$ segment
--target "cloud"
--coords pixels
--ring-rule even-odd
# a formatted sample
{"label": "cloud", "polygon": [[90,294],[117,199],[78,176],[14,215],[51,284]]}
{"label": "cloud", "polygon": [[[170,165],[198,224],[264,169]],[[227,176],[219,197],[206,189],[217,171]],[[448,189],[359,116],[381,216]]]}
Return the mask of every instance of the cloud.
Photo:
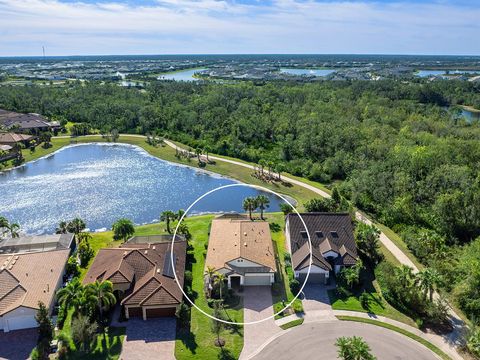
{"label": "cloud", "polygon": [[450,1],[434,2],[398,2],[284,0],[257,1],[251,0],[154,0],[137,3],[126,1],[76,1],[64,2],[57,0],[0,0],[0,56],[27,55],[40,55],[42,45],[46,46],[48,55],[101,54],[181,54],[204,53],[406,53],[429,54],[480,54],[478,39],[480,34],[480,6],[466,4],[458,5]]}

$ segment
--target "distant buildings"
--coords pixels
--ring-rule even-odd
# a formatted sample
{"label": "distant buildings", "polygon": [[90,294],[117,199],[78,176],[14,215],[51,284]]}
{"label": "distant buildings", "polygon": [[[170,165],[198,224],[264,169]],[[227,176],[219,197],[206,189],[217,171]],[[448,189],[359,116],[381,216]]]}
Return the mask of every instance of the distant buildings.
{"label": "distant buildings", "polygon": [[17,132],[28,134],[39,134],[39,133],[51,130],[57,130],[60,128],[60,124],[56,122],[50,122],[45,118],[38,114],[26,114],[9,111],[0,109],[0,126],[8,130],[13,130]]}

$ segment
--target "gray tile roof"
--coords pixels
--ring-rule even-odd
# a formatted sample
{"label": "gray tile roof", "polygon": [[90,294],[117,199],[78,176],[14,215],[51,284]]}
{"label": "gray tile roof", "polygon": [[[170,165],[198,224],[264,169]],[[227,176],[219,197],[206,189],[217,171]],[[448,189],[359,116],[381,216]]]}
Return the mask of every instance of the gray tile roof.
{"label": "gray tile roof", "polygon": [[[313,264],[314,264],[326,270],[331,270],[331,266],[322,254],[329,251],[333,251],[341,255],[335,261],[335,265],[353,265],[358,257],[357,250],[353,233],[354,228],[350,214],[346,213],[302,213],[301,215],[306,225],[311,238],[312,246]],[[307,266],[309,262],[309,250],[307,233],[303,224],[297,214],[289,214],[286,219],[289,225],[290,245],[292,253],[292,264],[295,270],[299,270]]]}

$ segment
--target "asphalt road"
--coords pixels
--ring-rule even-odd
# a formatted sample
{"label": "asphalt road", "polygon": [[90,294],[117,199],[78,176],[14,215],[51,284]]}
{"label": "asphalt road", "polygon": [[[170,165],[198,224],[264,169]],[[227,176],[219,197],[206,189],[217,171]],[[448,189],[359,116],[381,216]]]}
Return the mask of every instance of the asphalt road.
{"label": "asphalt road", "polygon": [[407,337],[392,331],[374,325],[344,321],[333,321],[305,324],[293,328],[271,342],[252,359],[257,360],[282,360],[305,359],[328,360],[337,359],[337,349],[334,344],[337,338],[344,336],[361,336],[369,344],[373,354],[380,360],[434,360],[438,358],[434,353],[419,343]]}

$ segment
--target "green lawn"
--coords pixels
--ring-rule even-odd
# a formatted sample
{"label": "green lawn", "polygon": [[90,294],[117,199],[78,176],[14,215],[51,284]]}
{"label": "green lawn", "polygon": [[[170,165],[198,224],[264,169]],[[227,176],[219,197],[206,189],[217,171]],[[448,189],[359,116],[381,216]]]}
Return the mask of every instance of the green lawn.
{"label": "green lawn", "polygon": [[[417,327],[416,323],[410,318],[397,310],[393,307],[382,297],[380,289],[372,273],[368,270],[362,270],[361,279],[362,286],[357,287],[354,291],[352,295],[346,298],[340,298],[338,297],[335,289],[327,291],[334,310],[340,310],[355,311],[367,313],[371,313],[376,315],[383,316],[399,321],[414,327]],[[369,297],[368,308],[363,308],[360,301],[360,296],[365,291]]]}
{"label": "green lawn", "polygon": [[386,328],[390,330],[395,331],[408,337],[415,341],[420,343],[438,355],[441,359],[446,360],[451,360],[451,358],[436,346],[421,337],[414,334],[408,331],[393,325],[386,323],[374,320],[351,316],[337,316],[338,320],[348,321],[352,321],[366,323]]}
{"label": "green lawn", "polygon": [[283,330],[286,330],[293,327],[298,326],[302,324],[303,324],[304,320],[302,317],[301,319],[297,319],[287,323],[280,326]]}
{"label": "green lawn", "polygon": [[[265,217],[271,225],[271,230],[272,238],[275,250],[277,269],[281,270],[276,277],[276,281],[272,288],[272,297],[274,310],[274,314],[280,311],[284,308],[284,301],[286,305],[293,300],[294,296],[290,289],[289,282],[289,278],[292,274],[287,274],[285,267],[285,261],[284,256],[287,251],[286,249],[285,232],[284,233],[285,222],[283,213],[268,213]],[[294,310],[298,313],[303,311],[301,300],[296,299],[292,305]],[[285,315],[283,313],[276,316],[277,319]]]}

